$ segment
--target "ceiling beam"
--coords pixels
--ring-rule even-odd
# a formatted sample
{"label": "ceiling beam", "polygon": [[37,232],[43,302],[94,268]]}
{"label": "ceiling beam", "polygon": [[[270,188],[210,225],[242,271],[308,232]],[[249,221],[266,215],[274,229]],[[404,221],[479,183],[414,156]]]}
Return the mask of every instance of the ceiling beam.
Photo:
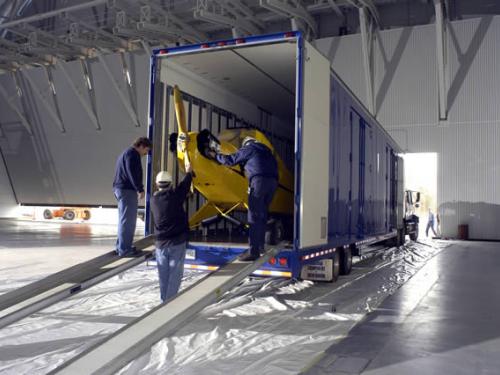
{"label": "ceiling beam", "polygon": [[366,99],[367,107],[371,114],[375,116],[375,107],[373,85],[373,60],[372,56],[373,44],[373,34],[370,19],[367,8],[363,7],[358,8],[361,33],[362,50],[365,77]]}
{"label": "ceiling beam", "polygon": [[296,0],[293,5],[284,0],[259,0],[260,6],[264,8],[288,18],[295,18],[303,22],[307,25],[310,30],[313,37],[316,37],[318,33],[318,27],[316,22],[307,10]]}
{"label": "ceiling beam", "polygon": [[17,26],[22,24],[29,23],[42,20],[56,16],[66,12],[71,12],[76,11],[93,7],[106,3],[107,0],[92,0],[80,4],[58,9],[51,11],[31,16],[0,24],[0,29],[8,29],[14,26]]}
{"label": "ceiling beam", "polygon": [[447,97],[448,96],[446,84],[446,71],[447,67],[446,62],[446,26],[443,0],[434,0],[435,12],[436,44],[438,79],[439,109],[439,120],[446,120],[448,108]]}
{"label": "ceiling beam", "polygon": [[329,5],[338,16],[343,17],[344,15],[341,10],[339,6],[336,2],[335,0],[327,0]]}
{"label": "ceiling beam", "polygon": [[99,27],[93,25],[87,22],[83,21],[79,18],[74,16],[70,13],[64,13],[63,18],[67,20],[80,25],[84,28],[88,30],[92,31],[104,37],[105,38],[109,39],[118,45],[118,47],[128,49],[130,48],[130,44],[127,40],[120,37]]}
{"label": "ceiling beam", "polygon": [[[201,31],[196,29],[183,20],[179,17],[166,10],[161,6],[152,1],[148,0],[140,0],[141,3],[148,5],[156,12],[157,12],[167,19],[167,25],[173,24],[171,25],[174,26],[181,32],[184,34],[184,39],[187,39],[193,42],[197,42],[204,41],[209,39],[208,35]],[[188,39],[185,34],[190,37]]]}
{"label": "ceiling beam", "polygon": [[381,27],[380,16],[378,11],[375,5],[372,0],[346,0],[353,6],[358,8],[365,7],[368,9],[371,16],[374,20],[376,24],[380,29]]}
{"label": "ceiling beam", "polygon": [[[238,30],[249,35],[261,33],[262,29],[251,22],[241,15],[235,14],[233,9],[225,5],[225,2],[219,2],[197,1],[196,7],[193,13],[194,18],[197,19],[212,23],[224,25]],[[218,7],[219,12],[215,11]]]}

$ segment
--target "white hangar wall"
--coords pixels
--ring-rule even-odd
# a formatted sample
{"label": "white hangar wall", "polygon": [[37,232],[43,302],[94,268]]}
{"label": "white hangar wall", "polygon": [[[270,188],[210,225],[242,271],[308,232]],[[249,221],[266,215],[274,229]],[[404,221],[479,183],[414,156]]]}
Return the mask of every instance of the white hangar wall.
{"label": "white hangar wall", "polygon": [[[445,236],[456,236],[458,224],[469,224],[469,237],[479,239],[500,239],[500,234],[497,223],[500,218],[500,153],[498,144],[500,139],[500,75],[497,70],[500,59],[500,17],[489,16],[448,23],[446,36],[447,50],[446,84],[448,91],[448,119],[439,122],[435,26],[431,25],[404,28],[377,32],[374,47],[374,91],[376,114],[379,121],[407,152],[436,152],[438,156],[438,205],[442,218],[442,231]],[[333,68],[361,100],[366,103],[365,77],[363,67],[360,34],[317,40],[316,45],[332,62]]]}
{"label": "white hangar wall", "polygon": [[[147,126],[149,87],[149,57],[144,53],[125,54],[132,80],[132,100],[130,100],[122,70],[122,65],[119,54],[104,56],[106,64],[111,72],[112,78],[107,73],[102,62],[98,59],[89,62],[95,93],[95,103],[91,99],[83,77],[81,64],[77,61],[63,63],[77,92],[72,87],[60,66],[56,65],[52,71],[56,93],[55,102],[44,68],[25,69],[17,76],[22,92],[22,100],[17,96],[15,82],[11,74],[0,75],[0,85],[11,105],[0,95],[0,145],[19,202],[26,204],[80,204],[115,205],[112,188],[116,158],[136,137],[147,135]],[[205,92],[201,97],[256,124],[261,120],[258,108],[243,98],[238,97],[202,78],[191,79],[185,69],[179,68],[171,77],[189,92],[194,90],[196,95]],[[0,167],[1,185],[0,198],[7,200],[3,191],[10,189]],[[30,135],[20,118],[19,113],[23,114],[31,126],[33,135]],[[92,117],[92,107],[97,113],[99,131]],[[135,126],[134,105],[141,126]],[[110,79],[115,80],[124,99],[120,99],[119,92]]]}
{"label": "white hangar wall", "polygon": [[9,217],[13,216],[16,205],[15,197],[13,192],[7,171],[4,163],[3,158],[0,157],[0,218]]}

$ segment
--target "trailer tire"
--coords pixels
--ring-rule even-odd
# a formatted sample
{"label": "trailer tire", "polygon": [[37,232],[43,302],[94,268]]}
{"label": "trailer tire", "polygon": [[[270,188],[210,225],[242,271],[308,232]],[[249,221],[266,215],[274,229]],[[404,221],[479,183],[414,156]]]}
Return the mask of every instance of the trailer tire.
{"label": "trailer tire", "polygon": [[398,229],[398,246],[403,246],[405,242],[405,230],[403,227],[402,229]]}
{"label": "trailer tire", "polygon": [[412,241],[417,241],[418,237],[418,224],[417,224],[414,232],[410,233],[409,236]]}
{"label": "trailer tire", "polygon": [[344,248],[340,247],[342,248],[337,248],[336,252],[337,251],[339,251],[340,259],[339,258],[340,265],[339,272],[340,270],[340,275],[349,275],[352,269],[352,252],[350,247],[348,248]]}
{"label": "trailer tire", "polygon": [[63,219],[66,220],[70,221],[74,220],[75,216],[76,216],[74,211],[70,210],[66,210],[65,212],[64,210]]}
{"label": "trailer tire", "polygon": [[340,255],[338,249],[336,249],[332,257],[332,278],[330,282],[332,283],[337,281],[340,274]]}
{"label": "trailer tire", "polygon": [[43,212],[43,218],[47,220],[49,220],[53,218],[52,212],[48,209],[45,209]]}
{"label": "trailer tire", "polygon": [[276,245],[282,241],[283,241],[284,237],[284,227],[282,221],[279,219],[274,219],[271,224],[268,233],[266,233],[266,242],[271,245]]}

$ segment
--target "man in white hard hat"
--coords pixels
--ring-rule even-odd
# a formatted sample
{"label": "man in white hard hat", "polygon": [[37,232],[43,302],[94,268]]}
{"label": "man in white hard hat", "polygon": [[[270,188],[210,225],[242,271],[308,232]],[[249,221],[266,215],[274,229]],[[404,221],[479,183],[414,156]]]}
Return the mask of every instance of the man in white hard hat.
{"label": "man in white hard hat", "polygon": [[235,153],[231,155],[224,155],[215,153],[216,160],[220,163],[228,166],[243,165],[245,174],[249,181],[248,200],[248,221],[250,225],[249,234],[249,243],[250,247],[248,251],[240,255],[239,259],[243,261],[253,261],[260,257],[260,253],[264,250],[265,234],[268,215],[268,208],[273,198],[278,185],[278,169],[277,162],[270,148],[252,137],[248,136],[243,139],[241,148]]}
{"label": "man in white hard hat", "polygon": [[156,183],[159,190],[155,193],[151,199],[151,209],[154,221],[155,235],[156,259],[159,273],[160,293],[162,303],[176,295],[179,289],[183,275],[185,255],[189,229],[187,215],[184,209],[184,203],[190,190],[192,179],[192,173],[191,166],[187,164],[185,177],[177,186],[173,186],[171,173],[164,171],[159,172],[156,178]]}

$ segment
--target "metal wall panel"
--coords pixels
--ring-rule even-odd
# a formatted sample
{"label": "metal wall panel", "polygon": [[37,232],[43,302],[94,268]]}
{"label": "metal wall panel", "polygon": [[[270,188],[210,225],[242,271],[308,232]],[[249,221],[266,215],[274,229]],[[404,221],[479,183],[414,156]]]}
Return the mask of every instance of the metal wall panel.
{"label": "metal wall panel", "polygon": [[320,39],[314,42],[317,49],[326,56],[332,63],[333,68],[340,76],[350,89],[362,102],[366,107],[366,99],[365,78],[363,72],[363,63],[362,56],[361,39],[360,35],[349,35],[344,37]]}
{"label": "metal wall panel", "polygon": [[[124,55],[130,71],[132,87],[130,95],[124,76],[120,55],[109,55],[89,62],[89,70],[93,79],[92,90],[95,96],[95,108],[101,129],[97,130],[92,118],[92,104],[79,61],[64,63],[64,69],[71,78],[71,82],[58,64],[51,70],[56,91],[55,100],[44,69],[38,68],[23,70],[18,78],[23,94],[21,101],[16,95],[16,87],[11,75],[6,74],[0,75],[0,84],[11,100],[30,122],[33,129],[33,137],[28,133],[14,110],[0,96],[0,121],[2,133],[0,145],[5,157],[19,201],[23,203],[50,204],[88,204],[115,205],[112,188],[116,158],[136,137],[146,135],[149,83],[149,57],[141,53]],[[180,69],[168,79],[173,83],[178,83],[184,88],[188,87],[224,108],[233,110],[256,124],[261,121],[259,108],[249,102],[206,80],[196,79],[185,70]],[[280,124],[277,135],[284,126],[280,121],[272,121]],[[135,110],[141,126],[136,126]]]}
{"label": "metal wall panel", "polygon": [[[53,73],[56,92],[56,102],[54,102],[44,69],[23,70],[21,81],[27,117],[34,129],[31,137],[18,121],[16,114],[2,101],[0,107],[3,122],[6,118],[8,125],[4,126],[5,139],[0,140],[0,144],[10,171],[19,201],[25,203],[53,203],[90,204],[94,202],[101,204],[115,204],[111,186],[113,179],[115,161],[120,152],[130,144],[134,138],[146,134],[144,109],[141,127],[136,127],[125,109],[124,105],[113,88],[109,76],[104,73],[99,62],[92,62],[91,67],[94,78],[94,90],[96,94],[98,116],[103,128],[97,131],[74,91],[70,89],[67,80],[56,67]],[[78,62],[70,62],[65,65],[76,87],[84,95],[88,95]],[[4,74],[0,79],[0,83],[12,95],[16,92],[10,76]],[[63,134],[56,120],[58,110],[65,130]],[[116,80],[120,79],[120,66],[114,66]],[[142,90],[144,96],[147,91],[147,82]],[[15,103],[21,105],[19,99],[14,99]]]}
{"label": "metal wall panel", "polygon": [[374,92],[376,117],[383,124],[387,126],[399,126],[415,124],[429,124],[437,122],[437,92],[435,84],[437,76],[434,30],[433,25],[416,28],[408,28],[384,31],[377,35],[377,39],[375,43],[375,79]]}
{"label": "metal wall panel", "polygon": [[485,17],[478,19],[474,19],[453,23],[448,27],[449,33],[448,41],[449,49],[449,90],[448,99],[450,111],[449,121],[453,123],[478,123],[496,121],[500,120],[500,77],[498,70],[500,59],[499,39],[500,35],[500,17]]}
{"label": "metal wall panel", "polygon": [[12,216],[11,215],[16,205],[16,202],[14,196],[5,166],[3,160],[0,155],[0,218]]}
{"label": "metal wall panel", "polygon": [[[375,46],[375,93],[379,120],[406,152],[438,152],[438,204],[442,219],[442,229],[444,236],[457,236],[457,225],[469,224],[469,237],[480,239],[500,239],[500,234],[496,224],[500,215],[500,198],[498,191],[500,184],[500,152],[497,147],[500,136],[500,77],[498,73],[500,26],[500,17],[485,17],[448,23],[446,81],[448,89],[448,121],[438,121],[437,70],[434,26],[430,25],[379,32]],[[355,75],[362,81],[364,77],[362,64],[354,61],[350,64],[340,62],[344,60],[338,57],[339,50],[351,56],[361,56],[361,44],[350,37],[321,39],[316,43],[325,55],[330,56],[335,70],[341,77],[358,94],[364,92],[359,83],[352,80]],[[386,63],[393,59],[391,64]]]}

